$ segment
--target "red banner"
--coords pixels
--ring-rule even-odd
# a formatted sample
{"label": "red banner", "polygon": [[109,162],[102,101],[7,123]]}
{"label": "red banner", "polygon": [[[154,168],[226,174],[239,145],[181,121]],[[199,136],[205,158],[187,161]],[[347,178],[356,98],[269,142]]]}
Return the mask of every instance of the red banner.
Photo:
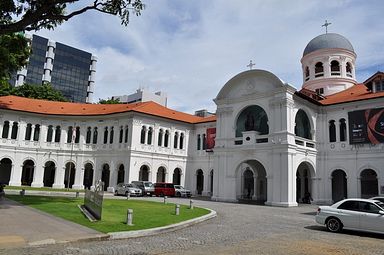
{"label": "red banner", "polygon": [[207,139],[206,144],[206,151],[213,151],[213,149],[215,146],[216,129],[217,128],[208,128],[206,131],[206,135]]}

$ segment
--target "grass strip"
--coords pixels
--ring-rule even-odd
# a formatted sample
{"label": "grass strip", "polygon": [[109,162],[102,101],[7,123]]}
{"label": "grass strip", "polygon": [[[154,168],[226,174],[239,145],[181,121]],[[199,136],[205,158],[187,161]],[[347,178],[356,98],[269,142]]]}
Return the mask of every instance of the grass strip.
{"label": "grass strip", "polygon": [[[192,210],[185,205],[180,205],[180,215],[175,215],[175,204],[168,203],[164,204],[159,202],[136,200],[104,199],[103,203],[102,220],[94,223],[90,222],[80,211],[77,205],[83,204],[83,199],[79,198],[55,197],[6,195],[6,197],[13,200],[36,209],[40,210],[58,217],[68,220],[104,233],[122,231],[139,230],[159,227],[181,222],[208,214],[208,210],[196,207]],[[126,226],[127,209],[133,209],[133,226]]]}

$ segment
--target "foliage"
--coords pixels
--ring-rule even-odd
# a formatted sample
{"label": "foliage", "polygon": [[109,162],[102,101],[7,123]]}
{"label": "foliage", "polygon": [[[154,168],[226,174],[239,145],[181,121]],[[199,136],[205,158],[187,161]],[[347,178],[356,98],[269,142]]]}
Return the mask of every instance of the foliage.
{"label": "foliage", "polygon": [[[175,205],[170,203],[167,204],[155,202],[131,199],[104,199],[103,203],[102,220],[94,223],[92,223],[82,215],[77,205],[83,203],[83,199],[79,199],[64,197],[23,196],[7,195],[8,198],[51,214],[96,230],[104,233],[113,232],[145,229],[159,227],[177,223],[208,214],[208,210],[196,207],[192,210],[185,205],[180,205],[180,215],[175,216]],[[127,208],[133,209],[133,226],[129,226],[125,224],[127,215]]]}
{"label": "foliage", "polygon": [[99,102],[97,103],[102,104],[120,104],[120,100],[118,98],[114,99],[115,98],[101,99],[99,97]]}
{"label": "foliage", "polygon": [[25,84],[21,86],[16,87],[12,87],[9,83],[3,82],[0,87],[0,96],[14,95],[17,96],[38,99],[43,99],[51,101],[60,101],[64,102],[68,101],[62,94],[61,92],[53,88],[51,84],[47,83],[42,85],[37,85]]}
{"label": "foliage", "polygon": [[[121,20],[121,25],[127,25],[129,22],[129,17],[131,12],[138,16],[145,7],[141,0],[94,0],[87,5],[86,1],[74,0],[0,0],[0,35],[9,34],[22,31],[36,31],[44,28],[48,29],[52,29],[64,22],[72,18],[88,11],[93,10],[103,13],[118,16]],[[67,13],[68,8],[72,10],[71,12]]]}
{"label": "foliage", "polygon": [[30,54],[29,40],[21,34],[17,34],[13,33],[15,34],[10,34],[0,35],[0,79],[4,81],[4,80],[8,80],[11,76],[11,74],[16,72],[21,67],[26,65]]}

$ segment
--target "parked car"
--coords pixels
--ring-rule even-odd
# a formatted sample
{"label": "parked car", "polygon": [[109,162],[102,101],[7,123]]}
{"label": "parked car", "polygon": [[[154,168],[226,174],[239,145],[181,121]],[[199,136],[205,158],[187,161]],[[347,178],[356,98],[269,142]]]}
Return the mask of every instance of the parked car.
{"label": "parked car", "polygon": [[191,197],[191,191],[184,188],[183,186],[179,185],[174,185],[175,191],[175,196],[180,197]]}
{"label": "parked car", "polygon": [[384,203],[384,197],[374,197],[370,198],[370,199],[379,201]]}
{"label": "parked car", "polygon": [[142,194],[148,196],[152,196],[154,193],[154,187],[152,182],[148,181],[132,181],[132,184],[134,184],[139,188],[142,190]]}
{"label": "parked car", "polygon": [[384,203],[376,200],[366,199],[346,199],[329,206],[319,206],[315,219],[317,223],[325,225],[328,231],[335,232],[340,232],[343,228],[371,232],[384,233]]}
{"label": "parked car", "polygon": [[175,188],[173,183],[155,183],[154,186],[154,190],[155,188],[154,194],[157,196],[175,196]]}
{"label": "parked car", "polygon": [[115,191],[115,195],[123,195],[127,196],[129,192],[130,196],[141,196],[142,194],[142,190],[133,184],[122,183],[118,183]]}

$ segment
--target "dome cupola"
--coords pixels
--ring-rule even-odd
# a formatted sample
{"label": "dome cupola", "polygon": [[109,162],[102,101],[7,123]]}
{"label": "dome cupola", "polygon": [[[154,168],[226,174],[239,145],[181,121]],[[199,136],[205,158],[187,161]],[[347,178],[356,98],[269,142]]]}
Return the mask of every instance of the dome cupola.
{"label": "dome cupola", "polygon": [[304,49],[303,56],[301,60],[303,73],[303,88],[311,90],[325,96],[339,92],[348,88],[356,84],[355,73],[355,68],[356,54],[352,45],[344,36],[336,33],[327,33],[318,36],[311,40]]}

